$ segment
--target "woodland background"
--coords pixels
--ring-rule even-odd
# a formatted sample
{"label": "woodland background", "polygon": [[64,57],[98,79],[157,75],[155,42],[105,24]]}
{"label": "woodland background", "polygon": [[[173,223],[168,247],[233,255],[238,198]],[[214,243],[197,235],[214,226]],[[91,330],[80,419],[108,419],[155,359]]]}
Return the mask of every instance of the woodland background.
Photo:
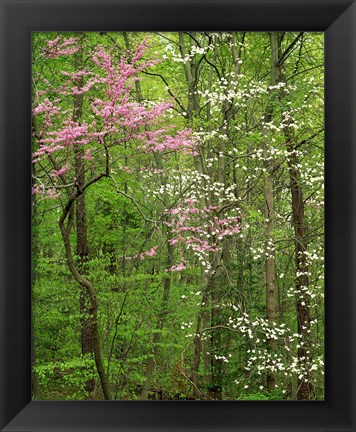
{"label": "woodland background", "polygon": [[178,33],[42,33],[33,33],[33,118],[32,122],[33,182],[33,399],[180,400],[320,400],[324,398],[324,52],[323,33],[182,32]]}

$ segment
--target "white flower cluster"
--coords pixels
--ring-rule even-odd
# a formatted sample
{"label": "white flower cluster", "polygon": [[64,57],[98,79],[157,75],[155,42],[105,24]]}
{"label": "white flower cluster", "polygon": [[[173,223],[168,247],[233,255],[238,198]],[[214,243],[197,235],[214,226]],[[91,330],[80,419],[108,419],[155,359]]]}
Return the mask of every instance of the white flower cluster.
{"label": "white flower cluster", "polygon": [[[246,351],[248,355],[245,370],[250,374],[250,378],[264,374],[268,372],[285,377],[297,377],[306,381],[314,379],[317,373],[324,374],[323,367],[324,366],[323,357],[320,355],[313,356],[307,346],[302,334],[296,333],[284,323],[279,325],[275,323],[270,323],[267,319],[261,318],[250,318],[247,313],[243,313],[238,317],[230,316],[227,321],[226,326],[232,330],[247,336],[253,346]],[[296,350],[303,347],[306,355],[302,357],[298,356]],[[275,349],[271,350],[267,343],[270,340],[275,341]],[[315,317],[310,323],[311,328],[317,325],[318,321]],[[234,305],[229,304],[224,306],[229,306],[235,311],[239,311],[239,308]],[[314,351],[321,348],[316,341],[313,345]]]}

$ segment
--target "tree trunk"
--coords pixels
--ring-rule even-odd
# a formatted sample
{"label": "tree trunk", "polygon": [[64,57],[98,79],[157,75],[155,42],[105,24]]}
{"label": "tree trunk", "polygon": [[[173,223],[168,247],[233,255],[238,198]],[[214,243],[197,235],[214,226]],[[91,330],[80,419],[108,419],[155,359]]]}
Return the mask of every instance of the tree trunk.
{"label": "tree trunk", "polygon": [[[263,152],[265,174],[264,181],[265,215],[266,221],[265,232],[266,230],[265,252],[266,256],[265,261],[265,282],[267,319],[271,326],[275,323],[276,306],[275,299],[275,253],[274,248],[275,240],[274,236],[275,220],[274,202],[273,181],[274,165],[271,161],[269,152],[270,146],[268,137],[271,132],[265,128],[264,132],[267,137],[264,143]],[[277,43],[278,34],[274,32],[270,34],[271,54],[271,86],[277,85],[278,77],[278,41]],[[265,123],[271,122],[273,117],[273,106],[274,96],[272,92],[270,96],[270,101],[265,116]],[[276,380],[274,375],[270,370],[267,374],[267,388],[269,392],[274,389],[276,385]],[[268,345],[271,352],[275,351],[276,344],[274,339],[268,339]]]}
{"label": "tree trunk", "polygon": [[[183,62],[184,71],[188,88],[187,89],[187,98],[188,102],[187,109],[187,117],[190,121],[191,125],[193,121],[193,113],[199,110],[199,98],[196,92],[197,79],[198,73],[198,66],[193,55],[193,57],[189,62],[185,61]],[[188,55],[184,38],[184,33],[179,31],[179,47],[181,54],[182,59],[186,59],[187,55]],[[196,46],[195,40],[191,39],[191,44]]]}
{"label": "tree trunk", "polygon": [[[77,199],[75,203],[76,219],[76,253],[79,258],[78,267],[79,272],[83,272],[89,253],[87,234],[85,196],[83,193]],[[93,343],[94,337],[92,331],[90,319],[87,318],[89,306],[89,300],[85,288],[81,285],[79,305],[81,320],[81,350],[83,355],[92,355],[94,351]],[[74,164],[75,170],[75,174],[77,185],[80,189],[84,186],[85,182],[84,151],[82,146],[79,145],[75,147],[75,160]],[[82,117],[83,101],[83,94],[74,95],[74,108],[72,120],[79,123]],[[84,34],[79,34],[79,43],[81,48],[75,56],[75,66],[76,70],[82,69],[83,63],[83,52],[82,48]],[[86,389],[91,399],[95,386],[95,379],[89,379],[86,383]],[[75,83],[78,88],[82,88],[84,84],[84,79],[80,76]]]}
{"label": "tree trunk", "polygon": [[[100,342],[100,338],[97,313],[98,305],[95,289],[91,282],[84,278],[80,273],[75,265],[70,243],[70,236],[73,224],[73,205],[76,200],[84,191],[85,186],[83,186],[82,190],[74,195],[68,202],[64,208],[63,212],[59,221],[59,225],[63,241],[65,248],[65,252],[69,268],[74,278],[80,286],[84,288],[87,294],[89,300],[88,315],[88,321],[91,331],[94,356],[96,367],[100,380],[105,400],[112,400],[111,391],[108,379],[103,366]],[[68,219],[66,226],[65,224],[65,220]]]}
{"label": "tree trunk", "polygon": [[213,273],[209,282],[209,291],[211,295],[211,336],[210,341],[211,349],[210,347],[211,355],[211,383],[208,392],[209,399],[218,400],[222,400],[223,387],[222,372],[223,361],[220,357],[222,353],[222,328],[221,330],[222,321],[220,305],[221,293],[222,286],[221,288],[220,265],[220,257],[216,256],[216,262],[214,262]]}
{"label": "tree trunk", "polygon": [[[286,146],[289,153],[288,162],[290,182],[292,209],[292,218],[295,236],[295,249],[296,271],[297,275],[296,280],[296,305],[298,333],[302,335],[302,339],[299,344],[298,353],[299,362],[308,370],[307,364],[310,360],[310,351],[311,347],[310,338],[310,321],[309,306],[310,302],[309,295],[306,293],[309,282],[308,274],[307,251],[307,230],[305,216],[305,207],[301,182],[301,176],[298,168],[299,164],[299,159],[296,154],[292,145],[292,136],[285,129],[285,134],[287,139]],[[298,379],[298,383],[297,400],[305,400],[309,399],[312,393],[312,388],[308,375],[306,381],[305,377]]]}
{"label": "tree trunk", "polygon": [[[305,215],[305,205],[303,193],[300,169],[300,161],[294,145],[294,131],[289,125],[290,120],[287,117],[287,113],[282,113],[282,119],[285,126],[283,130],[286,143],[286,148],[288,152],[288,169],[289,173],[292,211],[292,222],[294,230],[295,255],[296,271],[296,302],[297,324],[298,332],[302,337],[298,349],[298,359],[300,364],[308,371],[308,364],[311,358],[310,323],[310,298],[306,291],[309,284],[307,255],[308,249],[307,234],[308,236]],[[309,400],[313,392],[313,388],[309,378],[309,373],[306,377],[298,378],[297,400]],[[284,72],[283,65],[279,65],[280,82],[286,82]],[[283,99],[283,93],[282,91],[279,98]]]}

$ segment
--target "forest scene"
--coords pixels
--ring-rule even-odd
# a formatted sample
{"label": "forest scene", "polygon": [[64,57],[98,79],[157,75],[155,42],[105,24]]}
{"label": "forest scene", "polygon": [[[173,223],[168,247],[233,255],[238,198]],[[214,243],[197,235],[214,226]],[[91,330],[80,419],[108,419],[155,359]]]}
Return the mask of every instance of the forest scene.
{"label": "forest scene", "polygon": [[323,33],[291,32],[195,32],[123,32],[33,33],[32,38],[32,373],[32,398],[38,400],[324,400],[324,37]]}

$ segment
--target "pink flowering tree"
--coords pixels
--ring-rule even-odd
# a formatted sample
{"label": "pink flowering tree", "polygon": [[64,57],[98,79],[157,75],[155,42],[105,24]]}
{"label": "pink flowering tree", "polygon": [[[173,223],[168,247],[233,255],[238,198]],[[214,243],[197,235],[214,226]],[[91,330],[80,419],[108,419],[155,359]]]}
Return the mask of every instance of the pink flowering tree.
{"label": "pink flowering tree", "polygon": [[[133,90],[141,71],[155,64],[155,61],[143,59],[147,43],[145,39],[130,56],[122,55],[117,59],[110,50],[99,47],[91,54],[83,68],[78,69],[78,62],[74,60],[74,68],[60,72],[63,78],[59,85],[44,80],[45,88],[35,92],[33,104],[33,134],[34,144],[33,161],[34,169],[33,192],[38,198],[58,200],[61,206],[61,212],[58,220],[69,268],[75,280],[86,292],[89,302],[89,308],[91,335],[96,367],[105,399],[112,399],[111,389],[102,359],[97,311],[98,307],[97,294],[93,283],[85,276],[76,263],[71,238],[73,229],[74,209],[83,197],[89,193],[92,186],[106,179],[119,194],[128,195],[119,189],[115,175],[117,171],[130,172],[129,164],[147,163],[148,158],[167,153],[177,152],[181,154],[194,155],[196,145],[188,129],[177,131],[172,127],[162,127],[164,116],[171,107],[170,103],[162,102],[149,105],[135,100]],[[83,54],[78,38],[57,38],[48,42],[42,55],[49,62],[54,62],[60,59]],[[134,258],[145,258],[153,256],[158,248],[154,247],[149,250],[138,253]]]}
{"label": "pink flowering tree", "polygon": [[[195,255],[207,274],[215,273],[212,267],[211,255],[222,251],[222,244],[225,238],[232,236],[240,231],[239,216],[233,216],[221,217],[219,214],[219,208],[216,204],[201,208],[195,198],[186,198],[181,204],[172,209],[166,211],[170,216],[170,222],[165,222],[174,236],[169,240],[170,244],[182,247],[188,251],[189,249]],[[186,261],[182,253],[182,259],[180,263],[172,267],[169,271],[180,271],[184,269],[186,265]]]}

